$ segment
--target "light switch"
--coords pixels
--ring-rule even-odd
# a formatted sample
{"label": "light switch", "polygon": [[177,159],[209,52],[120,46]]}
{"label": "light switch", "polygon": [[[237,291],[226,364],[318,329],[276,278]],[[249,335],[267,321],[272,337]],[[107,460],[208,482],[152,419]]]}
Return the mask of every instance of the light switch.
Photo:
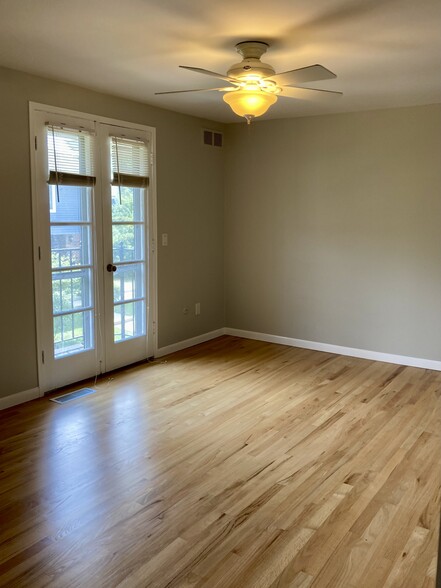
{"label": "light switch", "polygon": [[163,233],[162,236],[162,246],[168,246],[168,235],[167,233]]}

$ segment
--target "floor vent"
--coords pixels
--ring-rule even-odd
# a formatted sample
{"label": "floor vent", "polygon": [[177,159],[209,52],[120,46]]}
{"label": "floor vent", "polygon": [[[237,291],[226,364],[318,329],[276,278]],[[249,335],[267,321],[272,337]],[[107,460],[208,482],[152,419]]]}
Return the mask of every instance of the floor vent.
{"label": "floor vent", "polygon": [[78,390],[50,399],[51,401],[62,404],[72,401],[79,398],[97,392],[91,388],[83,388]]}

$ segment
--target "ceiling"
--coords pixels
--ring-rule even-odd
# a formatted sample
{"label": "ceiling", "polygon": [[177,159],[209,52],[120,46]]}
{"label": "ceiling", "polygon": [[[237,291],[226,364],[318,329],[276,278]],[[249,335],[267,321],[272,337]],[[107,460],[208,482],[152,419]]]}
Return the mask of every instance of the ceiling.
{"label": "ceiling", "polygon": [[262,40],[271,45],[262,59],[280,72],[318,63],[337,73],[337,79],[311,84],[322,88],[343,91],[343,96],[306,92],[298,99],[280,98],[264,117],[268,119],[434,103],[441,102],[441,4],[440,0],[224,0],[0,0],[0,65],[133,99],[168,109],[223,122],[237,122],[241,120],[233,114],[218,92],[157,96],[153,92],[218,86],[216,79],[179,69],[179,64],[199,67],[222,73],[241,59],[234,49],[235,43],[246,40]]}

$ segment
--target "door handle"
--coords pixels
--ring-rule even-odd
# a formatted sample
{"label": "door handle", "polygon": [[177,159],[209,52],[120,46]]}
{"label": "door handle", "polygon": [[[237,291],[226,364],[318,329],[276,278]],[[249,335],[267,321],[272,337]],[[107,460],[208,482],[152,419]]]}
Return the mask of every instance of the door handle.
{"label": "door handle", "polygon": [[110,263],[109,263],[106,268],[108,272],[116,272],[117,268],[118,267],[114,265]]}

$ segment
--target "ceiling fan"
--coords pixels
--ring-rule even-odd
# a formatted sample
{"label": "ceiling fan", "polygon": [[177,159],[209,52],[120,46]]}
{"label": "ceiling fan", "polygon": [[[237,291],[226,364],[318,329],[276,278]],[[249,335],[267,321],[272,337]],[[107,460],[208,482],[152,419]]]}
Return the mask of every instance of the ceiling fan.
{"label": "ceiling fan", "polygon": [[243,116],[249,125],[254,118],[262,115],[277,101],[278,97],[293,98],[298,98],[300,89],[341,95],[342,92],[306,87],[299,84],[335,78],[337,76],[322,65],[317,64],[277,74],[271,65],[263,63],[260,59],[270,46],[266,43],[259,41],[245,41],[236,44],[236,50],[243,58],[241,62],[232,65],[225,76],[221,74],[200,68],[180,65],[179,67],[222,80],[230,84],[224,87],[204,89],[182,90],[167,92],[157,92],[156,95],[182,93],[219,91],[224,93],[223,99],[237,115]]}

